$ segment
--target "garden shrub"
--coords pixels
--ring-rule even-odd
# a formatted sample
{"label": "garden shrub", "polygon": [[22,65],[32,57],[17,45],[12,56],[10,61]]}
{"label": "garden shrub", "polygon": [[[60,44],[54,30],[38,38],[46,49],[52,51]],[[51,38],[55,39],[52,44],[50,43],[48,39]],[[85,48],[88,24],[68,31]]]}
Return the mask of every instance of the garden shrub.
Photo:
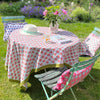
{"label": "garden shrub", "polygon": [[76,5],[75,4],[71,5],[71,2],[69,5],[65,7],[65,3],[64,5],[60,4],[59,5],[63,10],[63,8],[66,9],[67,13],[65,16],[63,13],[61,13],[59,14],[61,18],[62,21],[65,22],[69,23],[76,22],[76,18],[73,18],[71,15],[72,11],[76,8]]}
{"label": "garden shrub", "polygon": [[71,12],[67,11],[67,15],[64,15],[62,12],[61,15],[60,13],[61,21],[69,23],[76,22],[76,19],[71,17],[70,13]]}
{"label": "garden shrub", "polygon": [[94,6],[93,10],[92,8],[91,11],[91,15],[95,17],[97,20],[99,18],[100,20],[100,7],[98,6]]}
{"label": "garden shrub", "polygon": [[45,7],[50,6],[52,5],[50,4],[49,0],[44,1],[46,2],[39,2],[38,5],[39,6]]}
{"label": "garden shrub", "polygon": [[10,7],[9,6],[8,3],[2,3],[0,6],[0,13],[2,14],[6,14],[7,13],[6,8]]}
{"label": "garden shrub", "polygon": [[25,0],[22,2],[24,2],[26,6],[30,5],[30,4],[34,6],[44,6],[42,7],[50,6],[51,5],[49,1],[49,0],[44,1],[44,2],[41,0],[38,1],[38,0],[33,1],[35,0]]}
{"label": "garden shrub", "polygon": [[2,3],[0,6],[0,13],[4,15],[19,15],[20,13],[20,8],[24,6],[24,3],[20,2],[15,2],[17,3],[8,3],[10,4],[6,3]]}
{"label": "garden shrub", "polygon": [[70,3],[71,2],[74,0],[59,0],[59,3],[58,0],[55,0],[55,4],[58,4],[56,5],[63,3],[64,3],[65,6],[68,6]]}
{"label": "garden shrub", "polygon": [[43,16],[43,11],[46,9],[44,7],[36,6],[33,7],[32,5],[27,5],[29,6],[25,6],[21,8],[21,13],[27,17],[33,17],[42,18]]}
{"label": "garden shrub", "polygon": [[71,15],[72,11],[76,8],[76,4],[74,2],[72,6],[71,2],[68,7],[67,5],[65,8],[67,11],[67,15],[64,19],[63,21],[66,22],[76,22],[76,17],[72,17]]}
{"label": "garden shrub", "polygon": [[91,15],[90,17],[88,10],[87,12],[84,8],[78,7],[76,9],[72,11],[71,15],[73,18],[77,18],[78,22],[79,21],[87,22],[91,20]]}
{"label": "garden shrub", "polygon": [[19,1],[21,0],[0,0],[1,1],[10,2],[14,2]]}

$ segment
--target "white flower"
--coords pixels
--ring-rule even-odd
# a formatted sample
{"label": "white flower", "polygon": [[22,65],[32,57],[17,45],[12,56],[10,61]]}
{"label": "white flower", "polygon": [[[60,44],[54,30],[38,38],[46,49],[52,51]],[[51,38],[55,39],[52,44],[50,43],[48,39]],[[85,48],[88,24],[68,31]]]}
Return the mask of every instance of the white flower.
{"label": "white flower", "polygon": [[30,1],[27,2],[30,3]]}
{"label": "white flower", "polygon": [[61,6],[64,7],[64,3],[62,1]]}
{"label": "white flower", "polygon": [[90,9],[91,9],[90,5],[89,8]]}
{"label": "white flower", "polygon": [[74,2],[71,2],[71,6],[75,5],[74,4]]}
{"label": "white flower", "polygon": [[82,10],[85,10],[83,7]]}
{"label": "white flower", "polygon": [[49,0],[49,1],[53,6],[54,2],[53,0]]}
{"label": "white flower", "polygon": [[49,2],[52,2],[54,0],[49,0]]}

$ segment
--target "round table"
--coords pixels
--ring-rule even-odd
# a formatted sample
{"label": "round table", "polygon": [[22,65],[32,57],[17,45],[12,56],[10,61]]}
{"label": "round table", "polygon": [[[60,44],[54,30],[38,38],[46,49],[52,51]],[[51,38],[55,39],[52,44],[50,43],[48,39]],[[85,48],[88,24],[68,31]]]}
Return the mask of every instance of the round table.
{"label": "round table", "polygon": [[43,38],[43,34],[44,34],[50,31],[48,27],[38,27],[39,32],[42,33],[42,35],[25,35],[21,34],[21,29],[13,31],[9,37],[9,39],[7,49],[6,60],[5,65],[8,66],[8,78],[11,80],[15,80],[20,81],[22,87],[24,83],[25,84],[29,76],[32,71],[36,72],[43,69],[51,67],[64,67],[62,66],[69,64],[67,65],[72,65],[78,62],[79,60],[79,56],[85,53],[85,48],[83,44],[81,42],[77,36],[70,32],[59,29],[61,30],[57,31],[59,32],[53,35],[60,35],[71,40],[72,42],[67,43],[63,44],[55,43],[46,43]]}

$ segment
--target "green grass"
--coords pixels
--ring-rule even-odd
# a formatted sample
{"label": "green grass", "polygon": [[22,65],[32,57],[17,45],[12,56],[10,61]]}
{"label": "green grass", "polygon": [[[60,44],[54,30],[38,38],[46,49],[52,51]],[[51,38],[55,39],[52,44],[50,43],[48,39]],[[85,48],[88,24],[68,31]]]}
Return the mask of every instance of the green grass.
{"label": "green grass", "polygon": [[[8,79],[7,75],[7,71],[5,69],[5,60],[7,46],[7,42],[4,42],[3,39],[4,30],[2,29],[4,28],[2,23],[1,20],[1,16],[0,19],[0,100],[46,100],[45,95],[42,88],[40,84],[34,77],[34,73],[30,76],[30,80],[28,81],[33,85],[25,92],[22,91],[19,85],[19,83],[11,82]],[[78,99],[79,100],[100,100],[100,57],[96,62],[91,72],[95,79],[95,81],[93,81],[88,77],[82,82],[81,82],[75,86],[73,88]],[[66,30],[70,31],[77,35],[82,40],[86,38],[86,36],[87,36],[93,31],[94,27],[99,27],[100,29],[100,20],[99,20],[95,22],[85,23],[66,23],[60,23],[59,27]],[[45,21],[33,18],[26,18],[26,22],[37,25],[38,26],[48,26],[47,22]],[[56,98],[55,100],[73,100],[73,97],[70,91],[68,89],[64,94]],[[86,58],[80,58],[81,62],[83,60],[86,60]]]}

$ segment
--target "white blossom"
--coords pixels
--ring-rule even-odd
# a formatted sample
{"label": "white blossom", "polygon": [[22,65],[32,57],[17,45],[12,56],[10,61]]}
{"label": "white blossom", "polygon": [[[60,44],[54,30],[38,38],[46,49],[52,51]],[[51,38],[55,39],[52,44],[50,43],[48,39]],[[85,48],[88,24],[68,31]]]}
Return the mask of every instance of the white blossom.
{"label": "white blossom", "polygon": [[30,1],[27,2],[30,3]]}
{"label": "white blossom", "polygon": [[54,2],[53,0],[49,0],[49,1],[53,6]]}
{"label": "white blossom", "polygon": [[75,5],[74,4],[74,2],[71,2],[71,6]]}
{"label": "white blossom", "polygon": [[61,6],[64,7],[64,3],[62,1]]}
{"label": "white blossom", "polygon": [[89,8],[90,9],[91,9],[90,5]]}

